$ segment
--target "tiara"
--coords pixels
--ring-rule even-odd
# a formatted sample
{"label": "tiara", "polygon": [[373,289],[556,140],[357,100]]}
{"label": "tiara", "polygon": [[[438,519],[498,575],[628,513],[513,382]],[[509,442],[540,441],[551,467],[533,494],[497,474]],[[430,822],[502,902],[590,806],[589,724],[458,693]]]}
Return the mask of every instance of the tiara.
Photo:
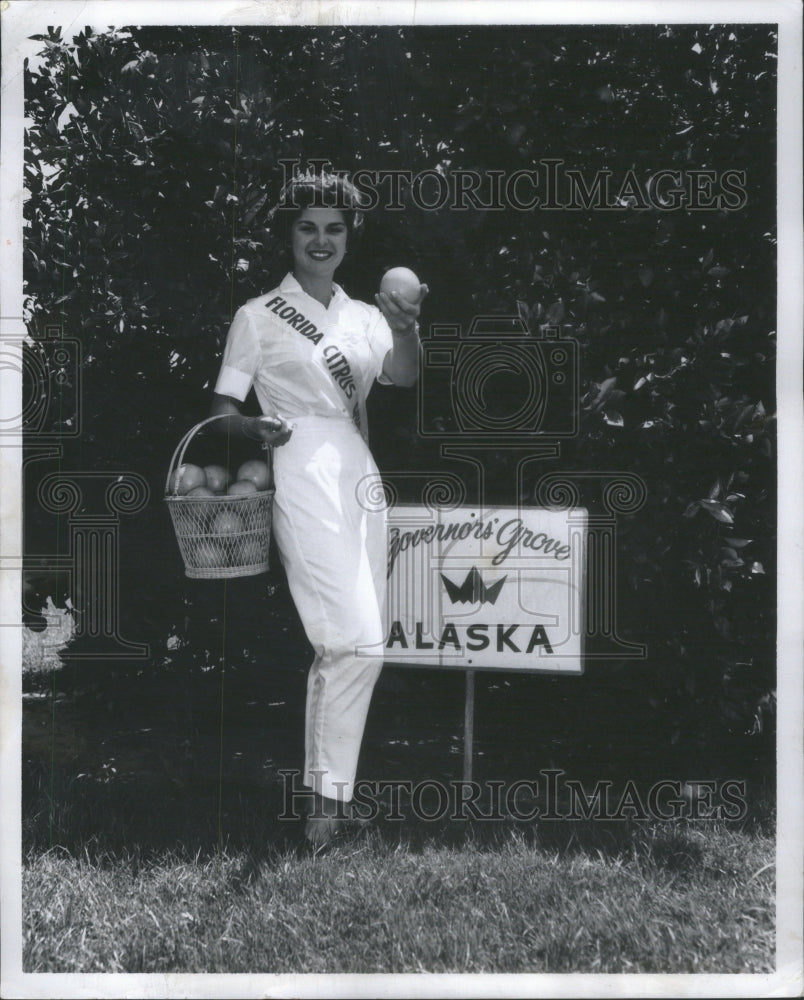
{"label": "tiara", "polygon": [[317,181],[336,181],[340,178],[346,179],[346,173],[338,174],[323,170],[317,172],[308,166],[304,171],[300,171],[297,166],[290,178],[284,186],[287,187],[293,184],[300,183],[313,183]]}
{"label": "tiara", "polygon": [[271,222],[279,210],[288,206],[287,198],[296,186],[319,185],[324,188],[339,183],[344,184],[355,193],[357,203],[355,207],[358,225],[362,223],[361,208],[361,197],[348,178],[347,172],[335,173],[323,170],[317,172],[308,166],[303,172],[296,166],[293,173],[282,187],[278,202],[267,212],[266,221]]}

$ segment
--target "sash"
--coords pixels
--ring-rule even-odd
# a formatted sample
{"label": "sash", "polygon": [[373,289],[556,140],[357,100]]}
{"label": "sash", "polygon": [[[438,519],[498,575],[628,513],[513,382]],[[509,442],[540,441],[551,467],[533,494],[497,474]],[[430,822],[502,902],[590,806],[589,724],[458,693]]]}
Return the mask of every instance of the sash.
{"label": "sash", "polygon": [[275,294],[265,304],[285,325],[307,340],[310,346],[312,362],[328,383],[334,383],[339,393],[346,401],[353,420],[363,438],[367,441],[365,402],[362,396],[358,381],[357,368],[344,349],[332,336],[326,333],[280,295]]}
{"label": "sash", "polygon": [[342,346],[333,339],[325,336],[322,342],[313,350],[312,358],[317,367],[324,373],[325,377],[335,385],[347,404],[353,420],[361,435],[367,441],[365,402],[362,397],[355,366]]}

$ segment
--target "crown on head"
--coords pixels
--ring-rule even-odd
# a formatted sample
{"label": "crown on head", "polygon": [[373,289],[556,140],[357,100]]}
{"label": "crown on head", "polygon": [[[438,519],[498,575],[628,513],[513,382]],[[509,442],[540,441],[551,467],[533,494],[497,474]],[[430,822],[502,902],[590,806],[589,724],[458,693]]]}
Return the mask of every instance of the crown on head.
{"label": "crown on head", "polygon": [[304,171],[300,170],[297,165],[294,170],[289,182],[290,184],[297,183],[301,184],[305,183],[324,182],[332,182],[336,181],[339,175],[323,169],[317,171],[308,166]]}
{"label": "crown on head", "polygon": [[348,207],[355,211],[355,225],[359,227],[362,223],[362,195],[351,183],[346,172],[335,172],[321,168],[317,169],[307,166],[303,171],[295,164],[292,174],[283,186],[277,203],[272,207],[267,216],[268,221],[272,221],[278,210],[294,206],[294,194],[300,188],[311,187],[320,192],[336,189],[338,200],[344,195],[351,204],[335,207]]}

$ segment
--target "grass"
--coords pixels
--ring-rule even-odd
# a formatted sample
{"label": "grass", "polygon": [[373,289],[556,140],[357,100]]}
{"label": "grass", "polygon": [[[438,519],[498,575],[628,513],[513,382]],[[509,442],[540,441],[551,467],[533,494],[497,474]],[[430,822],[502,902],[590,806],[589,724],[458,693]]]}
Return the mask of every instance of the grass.
{"label": "grass", "polygon": [[[543,821],[539,822],[380,822],[316,858],[299,850],[299,824],[277,820],[283,802],[270,747],[280,761],[291,759],[302,721],[274,698],[226,687],[231,719],[216,704],[217,680],[203,697],[189,686],[147,701],[28,698],[23,715],[23,959],[26,972],[345,973],[562,973],[758,973],[774,971],[774,838],[772,810],[753,808],[742,822]],[[444,752],[448,728],[432,741],[374,748],[361,770],[391,776],[454,777],[455,755]]]}
{"label": "grass", "polygon": [[546,850],[521,832],[507,831],[490,844],[467,841],[450,847],[432,841],[418,846],[374,832],[349,839],[322,857],[299,857],[289,849],[259,857],[243,851],[194,858],[177,851],[142,862],[136,855],[96,858],[68,856],[57,850],[29,856],[23,872],[25,969],[32,972],[356,973],[591,972],[772,972],[774,949],[772,843],[765,837],[724,829],[644,828],[633,840],[629,854],[607,855],[601,850]]}

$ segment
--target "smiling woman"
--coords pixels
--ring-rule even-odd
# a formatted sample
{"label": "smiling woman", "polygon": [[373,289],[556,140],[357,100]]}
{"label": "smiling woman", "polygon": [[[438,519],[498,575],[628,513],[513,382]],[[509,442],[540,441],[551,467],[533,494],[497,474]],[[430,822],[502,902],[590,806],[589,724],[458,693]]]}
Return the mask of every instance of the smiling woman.
{"label": "smiling woman", "polygon": [[331,276],[346,256],[347,236],[347,226],[342,213],[336,208],[305,208],[291,227],[291,249],[297,278],[301,275],[311,284],[322,282],[326,284],[322,290],[325,298],[331,284]]}
{"label": "smiling woman", "polygon": [[[292,268],[277,289],[246,303],[237,313],[229,332],[211,413],[231,417],[220,423],[227,432],[259,439],[274,447],[275,493],[273,519],[274,532],[293,598],[315,655],[309,676],[306,711],[304,782],[314,790],[314,808],[307,820],[306,835],[315,847],[327,841],[347,817],[345,806],[352,799],[358,756],[371,695],[382,665],[387,551],[385,509],[360,505],[358,485],[380,476],[367,445],[366,399],[375,379],[388,384],[412,385],[417,376],[420,350],[417,321],[426,286],[411,301],[394,292],[378,294],[376,307],[350,299],[332,279],[363,224],[359,192],[342,177],[322,174],[291,179],[273,213],[274,226],[291,259]],[[245,417],[240,406],[253,385],[264,416]]]}

